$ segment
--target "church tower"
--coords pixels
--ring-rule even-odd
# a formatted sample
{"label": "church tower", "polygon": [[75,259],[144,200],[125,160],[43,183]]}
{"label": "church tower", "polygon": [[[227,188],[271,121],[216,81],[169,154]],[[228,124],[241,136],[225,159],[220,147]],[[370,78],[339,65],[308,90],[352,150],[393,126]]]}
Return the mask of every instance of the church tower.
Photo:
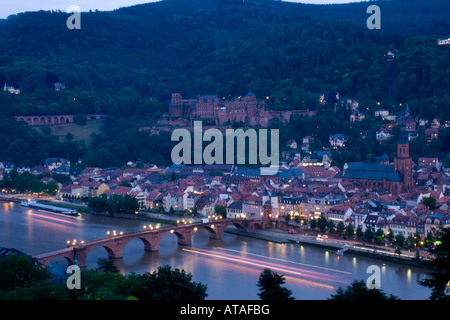
{"label": "church tower", "polygon": [[399,173],[402,180],[402,192],[407,192],[413,189],[412,168],[412,160],[409,154],[409,144],[405,134],[401,134],[399,140],[397,147],[397,154],[394,162],[395,166],[395,170]]}

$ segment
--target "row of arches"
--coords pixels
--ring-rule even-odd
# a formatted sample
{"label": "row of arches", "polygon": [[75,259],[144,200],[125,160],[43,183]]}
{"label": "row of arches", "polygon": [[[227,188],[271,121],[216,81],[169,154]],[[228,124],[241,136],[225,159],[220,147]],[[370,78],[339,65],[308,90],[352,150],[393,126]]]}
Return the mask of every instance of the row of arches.
{"label": "row of arches", "polygon": [[44,125],[61,124],[70,123],[74,121],[74,116],[68,115],[70,116],[40,116],[20,117],[16,117],[17,122],[18,121],[25,121],[28,125],[32,126],[39,125]]}
{"label": "row of arches", "polygon": [[[128,255],[127,250],[131,249],[132,250],[138,250],[145,249],[142,251],[152,252],[159,251],[159,247],[161,242],[165,248],[170,247],[176,247],[179,245],[191,245],[195,235],[199,233],[203,234],[196,238],[201,242],[209,237],[208,242],[211,239],[220,239],[224,230],[218,234],[216,230],[207,225],[203,226],[200,226],[191,233],[180,233],[175,228],[173,233],[169,231],[162,233],[157,241],[149,241],[149,239],[144,236],[140,236],[128,239],[124,241],[119,248],[112,246],[108,244],[89,247],[83,254],[83,257],[79,256],[77,257],[72,254],[67,254],[57,257],[52,258],[50,261],[46,261],[45,265],[49,265],[55,262],[61,264],[66,264],[71,265],[75,264],[75,259],[78,259],[79,265],[91,266],[95,268],[95,264],[99,257],[104,257],[106,252],[107,258],[122,258],[124,254]],[[226,228],[233,228],[239,231],[246,231],[240,224],[232,224]],[[255,224],[256,229],[262,229],[261,224]],[[174,246],[174,240],[176,240],[176,244]],[[96,257],[93,261],[92,257]]]}

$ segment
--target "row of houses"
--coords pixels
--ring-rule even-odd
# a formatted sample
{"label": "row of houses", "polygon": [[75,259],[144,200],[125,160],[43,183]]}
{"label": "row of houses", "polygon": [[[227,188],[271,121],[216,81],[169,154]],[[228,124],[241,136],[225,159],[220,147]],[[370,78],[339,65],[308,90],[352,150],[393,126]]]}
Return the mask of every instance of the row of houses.
{"label": "row of houses", "polygon": [[[129,168],[87,168],[71,175],[71,182],[63,185],[58,193],[61,198],[72,198],[95,197],[104,194],[109,197],[116,195],[129,195],[137,199],[142,209],[161,210],[168,212],[180,211],[205,216],[213,214],[218,206],[226,207],[227,217],[252,218],[267,217],[283,219],[287,216],[293,217],[297,216],[304,222],[324,216],[336,224],[341,221],[346,225],[360,226],[365,230],[370,227],[374,231],[381,229],[386,232],[391,229],[394,234],[402,233],[406,236],[417,233],[424,236],[442,226],[447,226],[449,222],[448,216],[450,201],[450,171],[435,171],[433,159],[423,158],[414,174],[415,187],[406,193],[395,194],[378,186],[369,189],[355,182],[344,179],[347,165],[341,171],[338,167],[306,166],[296,160],[281,166],[276,176],[263,176],[259,170],[228,165],[213,166],[174,166],[167,168],[152,166],[137,168],[130,164]],[[44,163],[43,169],[51,174],[57,169],[71,164],[60,159],[52,159]],[[420,202],[426,197],[433,197],[436,201],[436,209],[431,210]],[[2,162],[3,170],[7,170],[12,166]]]}

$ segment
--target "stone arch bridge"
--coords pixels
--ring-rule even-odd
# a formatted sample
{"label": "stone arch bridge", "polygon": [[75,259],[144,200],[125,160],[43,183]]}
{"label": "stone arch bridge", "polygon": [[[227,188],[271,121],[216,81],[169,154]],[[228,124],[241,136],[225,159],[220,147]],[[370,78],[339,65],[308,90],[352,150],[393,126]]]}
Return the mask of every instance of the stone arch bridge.
{"label": "stone arch bridge", "polygon": [[[15,116],[16,121],[25,121],[28,125],[33,126],[45,126],[59,124],[63,124],[70,123],[74,122],[75,115],[27,115],[23,116]],[[106,116],[102,114],[86,114],[86,120],[96,120],[101,119]]]}
{"label": "stone arch bridge", "polygon": [[191,245],[193,236],[200,228],[204,228],[209,231],[209,235],[210,239],[221,239],[224,232],[228,226],[233,225],[240,231],[251,233],[256,229],[263,229],[270,223],[269,219],[256,219],[252,220],[242,219],[226,219],[222,220],[215,220],[204,223],[199,222],[151,229],[130,233],[111,236],[104,238],[89,241],[75,245],[71,245],[63,249],[38,255],[33,257],[38,264],[48,266],[54,259],[62,257],[66,259],[70,265],[76,264],[81,268],[87,267],[87,255],[90,250],[100,246],[106,249],[109,258],[122,258],[125,246],[132,240],[138,238],[143,242],[145,251],[158,251],[160,242],[163,237],[169,233],[173,233],[177,236],[179,245]]}

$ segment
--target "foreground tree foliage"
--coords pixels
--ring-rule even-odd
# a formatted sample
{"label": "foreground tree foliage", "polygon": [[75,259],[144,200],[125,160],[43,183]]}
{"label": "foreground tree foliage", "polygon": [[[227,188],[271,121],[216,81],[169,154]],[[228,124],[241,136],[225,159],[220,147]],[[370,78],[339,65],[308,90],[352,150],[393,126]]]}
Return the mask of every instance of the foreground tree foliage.
{"label": "foreground tree foliage", "polygon": [[388,295],[380,289],[369,289],[366,284],[364,280],[359,281],[355,279],[351,284],[344,289],[341,286],[337,289],[335,294],[332,294],[328,300],[399,300],[398,297],[391,294]]}
{"label": "foreground tree foliage", "polygon": [[98,270],[90,269],[81,271],[81,290],[68,290],[65,282],[51,282],[52,276],[48,270],[40,266],[36,266],[28,256],[10,255],[0,261],[0,300],[128,300],[132,299],[147,300],[204,300],[207,296],[206,285],[192,281],[192,275],[185,272],[185,270],[173,269],[169,266],[161,266],[155,271],[151,273],[123,275],[117,269],[108,259],[98,259]]}
{"label": "foreground tree foliage", "polygon": [[128,299],[151,300],[204,300],[207,295],[206,291],[207,287],[206,285],[192,281],[192,275],[187,273],[183,270],[176,269],[172,270],[168,265],[158,267],[157,271],[141,274],[132,273],[129,275],[123,275],[117,272],[109,271],[100,273],[94,270],[84,270],[82,273],[82,288],[81,292],[77,292],[78,299],[85,300],[124,300]]}
{"label": "foreground tree foliage", "polygon": [[424,264],[432,267],[433,271],[430,275],[430,277],[424,280],[420,280],[419,283],[423,286],[430,288],[432,292],[429,298],[432,300],[450,300],[450,228],[441,228],[436,235],[435,244],[436,246],[429,251],[435,254],[435,259],[431,261],[425,261]]}
{"label": "foreground tree foliage", "polygon": [[292,291],[282,286],[285,282],[284,276],[276,273],[269,269],[270,268],[265,268],[261,273],[257,285],[260,291],[258,294],[261,300],[292,300],[296,299],[292,296]]}
{"label": "foreground tree foliage", "polygon": [[17,255],[10,255],[0,260],[0,300],[64,300],[69,299],[69,292],[64,284],[54,284],[50,281],[51,275],[47,270],[39,266],[35,266],[29,257]]}

